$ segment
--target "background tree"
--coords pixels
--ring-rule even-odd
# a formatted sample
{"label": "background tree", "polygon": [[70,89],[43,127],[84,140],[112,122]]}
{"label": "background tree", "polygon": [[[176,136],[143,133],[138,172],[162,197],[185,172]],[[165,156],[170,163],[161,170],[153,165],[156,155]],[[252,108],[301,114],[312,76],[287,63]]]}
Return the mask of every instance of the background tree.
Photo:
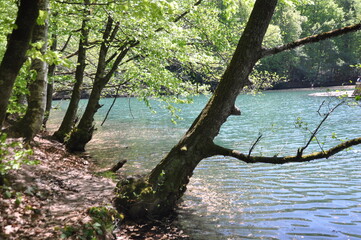
{"label": "background tree", "polygon": [[29,80],[28,86],[30,94],[27,99],[28,103],[27,109],[24,117],[17,123],[14,126],[11,130],[16,135],[23,137],[27,140],[32,140],[35,135],[39,132],[42,126],[45,111],[47,86],[48,65],[45,59],[45,55],[47,51],[48,43],[48,27],[49,5],[49,0],[40,0],[38,4],[40,15],[34,28],[32,38],[32,49],[35,50],[33,58],[31,61]]}
{"label": "background tree", "polygon": [[64,117],[58,130],[54,134],[54,136],[58,141],[63,142],[67,134],[69,134],[73,127],[75,123],[76,116],[81,95],[81,89],[83,82],[85,72],[86,62],[86,53],[88,45],[89,35],[89,25],[88,25],[90,18],[90,0],[84,0],[84,6],[82,18],[82,23],[80,31],[79,44],[77,55],[78,58],[75,73],[75,83],[73,87],[70,102]]}
{"label": "background tree", "polygon": [[[165,99],[167,98],[178,102],[185,101],[176,97],[193,90],[191,84],[184,84],[182,80],[177,78],[175,73],[170,72],[166,67],[173,59],[181,60],[186,57],[189,58],[185,53],[184,42],[181,38],[181,34],[176,32],[175,24],[185,15],[180,14],[174,19],[174,7],[168,3],[164,1],[157,3],[142,2],[142,4],[131,2],[127,4],[113,6],[115,11],[121,15],[108,15],[104,28],[98,55],[97,66],[91,93],[87,105],[79,123],[71,134],[69,139],[66,144],[68,150],[73,151],[84,151],[85,145],[91,140],[94,129],[94,116],[100,106],[99,101],[103,90],[117,72],[120,84],[123,85],[128,94],[132,94],[137,91],[137,96],[142,98],[146,101],[147,96],[155,96]],[[125,21],[123,15],[127,15],[134,16],[134,22]],[[175,32],[175,35],[168,32]],[[113,7],[109,4],[109,8]],[[188,7],[192,8],[192,4]],[[123,11],[126,7],[127,11]],[[187,15],[187,11],[183,12]]]}
{"label": "background tree", "polygon": [[[278,85],[279,88],[299,87],[322,86],[349,84],[354,81],[358,73],[349,66],[359,63],[359,57],[360,33],[356,33],[351,35],[346,35],[328,40],[322,43],[317,43],[299,48],[289,52],[285,52],[277,55],[262,59],[257,67],[258,70],[266,70],[278,73],[280,75],[285,77],[290,81]],[[357,12],[360,10],[360,4],[352,0],[335,0],[331,1],[305,1],[299,4],[295,4],[290,1],[285,1],[280,4],[281,8],[276,11],[273,22],[282,29],[281,34],[283,44],[301,37],[314,34],[321,31],[326,31],[349,24],[357,22],[361,20]],[[282,14],[285,9],[287,14]]]}
{"label": "background tree", "polygon": [[15,22],[15,26],[9,38],[8,44],[0,66],[0,96],[2,96],[0,99],[0,128],[1,128],[6,115],[9,100],[15,80],[25,60],[25,54],[28,49],[31,38],[32,31],[39,13],[38,8],[38,0],[21,0],[20,2],[16,21]]}

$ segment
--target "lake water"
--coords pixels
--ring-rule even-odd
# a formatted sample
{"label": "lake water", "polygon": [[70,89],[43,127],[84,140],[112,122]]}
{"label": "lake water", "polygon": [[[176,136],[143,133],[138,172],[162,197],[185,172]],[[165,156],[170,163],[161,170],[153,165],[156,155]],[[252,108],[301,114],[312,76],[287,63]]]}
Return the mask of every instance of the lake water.
{"label": "lake water", "polygon": [[[231,158],[219,156],[203,160],[196,169],[178,210],[179,214],[176,224],[194,239],[361,239],[361,147],[358,146],[330,158],[306,163],[297,163],[281,165],[259,164],[247,164]],[[128,175],[145,173],[152,169],[185,132],[207,101],[207,97],[202,96],[194,98],[194,104],[181,106],[182,110],[179,114],[183,119],[175,125],[170,121],[171,117],[157,102],[152,102],[154,114],[141,102],[133,98],[119,98],[103,127],[99,126],[113,99],[102,99],[103,106],[97,115],[98,130],[87,149],[100,166],[107,167],[122,159],[128,159],[127,163],[121,171]],[[310,132],[295,127],[296,118],[301,117],[308,129],[313,130],[322,119],[317,112],[321,103],[325,100],[321,113],[338,103],[336,99],[318,98],[307,96],[312,91],[270,91],[260,95],[240,95],[236,103],[242,110],[242,116],[231,116],[215,141],[219,144],[248,153],[253,141],[262,133],[263,137],[252,153],[266,156],[295,154],[297,148],[303,146],[308,139]],[[317,141],[312,143],[309,149],[319,151],[320,147],[327,148],[339,143],[341,139],[360,137],[361,107],[342,106],[336,110],[322,127]],[[50,124],[54,129],[63,115],[63,111],[53,111]],[[53,103],[63,109],[67,106],[67,101]],[[85,107],[84,99],[80,106]]]}

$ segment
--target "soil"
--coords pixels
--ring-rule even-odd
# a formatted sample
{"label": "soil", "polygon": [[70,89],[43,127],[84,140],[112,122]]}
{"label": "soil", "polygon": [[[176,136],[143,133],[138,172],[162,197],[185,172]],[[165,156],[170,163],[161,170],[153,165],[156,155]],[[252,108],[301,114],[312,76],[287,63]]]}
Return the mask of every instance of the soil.
{"label": "soil", "polygon": [[[111,201],[114,196],[115,181],[94,174],[96,168],[91,158],[86,154],[71,154],[66,151],[63,145],[51,139],[47,135],[36,136],[32,145],[34,153],[31,158],[41,161],[39,165],[25,165],[17,171],[11,171],[7,178],[7,197],[4,188],[0,191],[0,239],[61,239],[62,230],[65,226],[80,227],[92,220],[88,214],[88,208],[96,206],[106,206],[111,208]],[[140,225],[132,224],[122,224],[115,227],[113,232],[98,239],[190,239],[170,222],[159,222],[157,223]],[[68,239],[81,239],[74,235]]]}

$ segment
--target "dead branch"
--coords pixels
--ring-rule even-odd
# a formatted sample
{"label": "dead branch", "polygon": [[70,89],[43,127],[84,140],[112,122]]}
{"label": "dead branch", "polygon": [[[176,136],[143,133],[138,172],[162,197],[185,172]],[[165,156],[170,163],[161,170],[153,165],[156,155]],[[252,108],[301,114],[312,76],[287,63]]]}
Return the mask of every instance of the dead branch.
{"label": "dead branch", "polygon": [[120,161],[116,164],[110,169],[108,171],[115,173],[116,172],[121,168],[123,167],[123,165],[128,161],[126,160],[122,160]]}

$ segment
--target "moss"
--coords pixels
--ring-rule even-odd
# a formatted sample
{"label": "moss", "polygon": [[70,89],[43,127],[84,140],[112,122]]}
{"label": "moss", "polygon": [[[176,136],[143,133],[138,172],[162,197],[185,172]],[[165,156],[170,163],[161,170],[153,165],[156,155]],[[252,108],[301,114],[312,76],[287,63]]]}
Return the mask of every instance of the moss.
{"label": "moss", "polygon": [[167,192],[156,191],[152,185],[148,182],[146,178],[143,177],[139,178],[129,178],[125,180],[118,182],[116,190],[117,195],[114,201],[114,205],[117,210],[124,215],[126,219],[139,222],[149,221],[153,219],[159,219],[172,213],[175,205],[174,199],[174,194]]}
{"label": "moss", "polygon": [[94,175],[110,179],[115,180],[117,179],[117,174],[113,172],[109,171],[103,171],[101,172],[94,172]]}

